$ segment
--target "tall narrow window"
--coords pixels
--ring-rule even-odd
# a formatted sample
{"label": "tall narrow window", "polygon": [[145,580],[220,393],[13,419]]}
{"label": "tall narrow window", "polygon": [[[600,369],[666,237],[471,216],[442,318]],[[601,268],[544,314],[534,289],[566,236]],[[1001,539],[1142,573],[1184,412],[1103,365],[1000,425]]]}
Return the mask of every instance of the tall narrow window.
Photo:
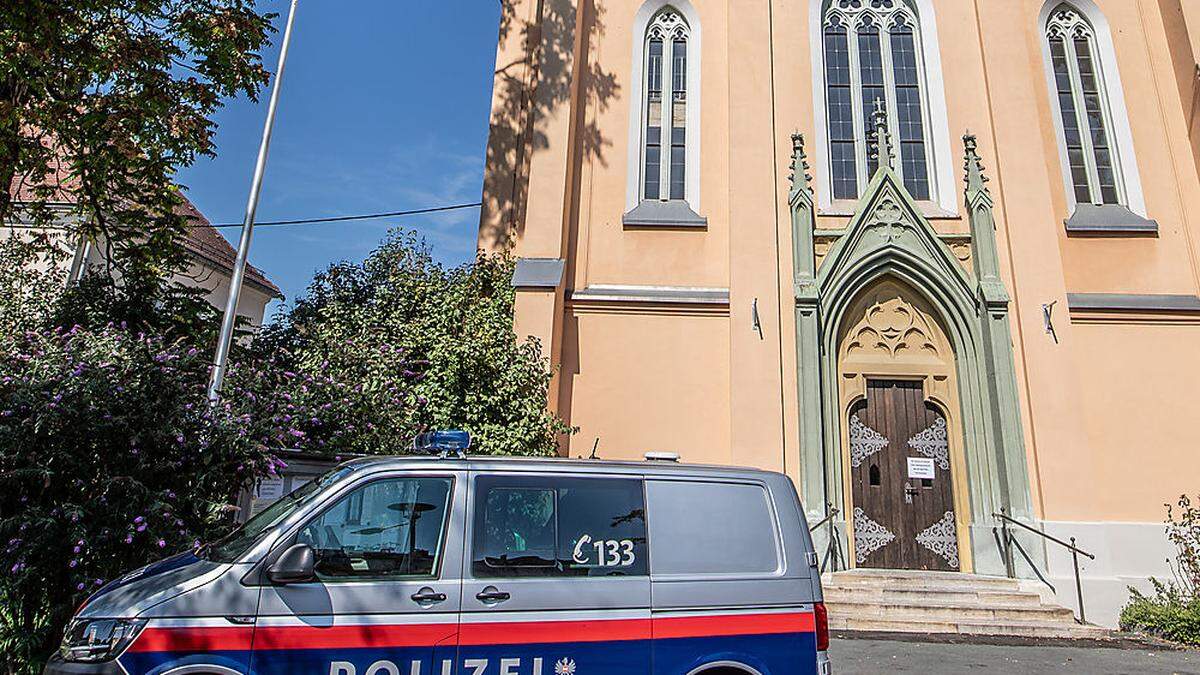
{"label": "tall narrow window", "polygon": [[679,12],[669,7],[657,13],[647,29],[645,52],[645,96],[641,198],[647,200],[681,200],[686,199],[688,138],[688,53],[689,29]]}
{"label": "tall narrow window", "polygon": [[823,16],[823,43],[831,185],[834,199],[856,199],[878,167],[878,158],[874,156],[867,138],[871,134],[872,114],[878,105],[886,109],[890,134],[898,143],[899,157],[896,169],[907,190],[918,200],[932,199],[930,175],[931,149],[926,134],[929,127],[924,75],[920,49],[919,23],[915,10],[904,0],[828,0]]}
{"label": "tall narrow window", "polygon": [[826,58],[827,102],[832,187],[834,199],[853,199],[857,197],[857,162],[849,53],[847,28],[836,15],[824,29],[824,46]]}
{"label": "tall narrow window", "polygon": [[1108,96],[1096,54],[1096,40],[1093,28],[1079,12],[1067,5],[1063,5],[1052,12],[1046,26],[1046,31],[1067,162],[1076,204],[1123,204],[1123,188],[1109,135],[1111,127]]}
{"label": "tall narrow window", "polygon": [[663,40],[659,37],[652,37],[647,48],[647,88],[645,141],[644,154],[644,183],[643,196],[647,199],[656,199],[660,197],[662,134],[662,106]]}
{"label": "tall narrow window", "polygon": [[900,170],[907,188],[914,198],[921,200],[929,199],[930,193],[923,106],[915,34],[908,17],[899,16],[891,30],[890,41],[895,87],[895,101],[894,112],[900,147]]}

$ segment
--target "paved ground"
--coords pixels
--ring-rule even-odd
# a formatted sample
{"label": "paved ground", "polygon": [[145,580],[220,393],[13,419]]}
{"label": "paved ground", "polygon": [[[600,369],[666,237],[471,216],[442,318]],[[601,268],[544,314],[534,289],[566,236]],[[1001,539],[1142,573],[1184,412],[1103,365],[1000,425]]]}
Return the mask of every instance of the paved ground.
{"label": "paved ground", "polygon": [[1019,675],[1034,675],[1072,673],[1092,675],[1105,674],[1176,674],[1200,675],[1200,651],[1181,651],[1162,648],[1111,647],[1088,643],[1074,643],[1064,646],[1060,643],[980,644],[937,642],[912,642],[867,637],[839,638],[835,635],[830,651],[835,675],[848,675],[890,673],[920,673],[924,675],[974,673],[1015,673]]}

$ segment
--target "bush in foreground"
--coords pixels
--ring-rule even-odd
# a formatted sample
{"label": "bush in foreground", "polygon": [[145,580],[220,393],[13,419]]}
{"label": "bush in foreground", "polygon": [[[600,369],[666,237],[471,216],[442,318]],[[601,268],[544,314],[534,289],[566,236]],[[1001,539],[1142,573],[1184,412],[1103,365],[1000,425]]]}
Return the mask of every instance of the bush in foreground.
{"label": "bush in foreground", "polygon": [[1200,598],[1183,596],[1176,590],[1155,580],[1155,593],[1150,596],[1144,595],[1135,589],[1131,589],[1131,600],[1122,610],[1120,623],[1122,630],[1145,633],[1174,642],[1192,645],[1200,645]]}
{"label": "bush in foreground", "polygon": [[1195,506],[1187,495],[1182,495],[1175,505],[1167,505],[1166,531],[1169,541],[1176,547],[1176,557],[1170,562],[1174,579],[1166,581],[1151,579],[1153,593],[1148,596],[1131,587],[1131,601],[1123,608],[1119,623],[1123,630],[1142,632],[1175,642],[1200,646],[1200,573],[1200,506]]}
{"label": "bush in foreground", "polygon": [[229,521],[221,513],[237,492],[273,467],[268,447],[243,435],[242,425],[222,408],[207,406],[203,380],[207,359],[197,349],[111,326],[99,329],[37,330],[6,341],[0,353],[0,602],[0,647],[10,672],[32,667],[53,649],[71,612],[86,596],[121,573],[196,544]]}
{"label": "bush in foreground", "polygon": [[355,383],[339,376],[278,367],[277,356],[251,359],[239,351],[221,405],[211,406],[205,395],[216,313],[191,290],[165,284],[121,285],[98,273],[68,288],[62,273],[62,249],[53,242],[11,238],[0,245],[0,314],[0,673],[34,673],[56,645],[66,620],[83,599],[117,575],[217,536],[231,525],[230,509],[240,491],[283,467],[277,453],[281,448],[343,449],[355,424],[369,424],[369,411],[356,404]]}

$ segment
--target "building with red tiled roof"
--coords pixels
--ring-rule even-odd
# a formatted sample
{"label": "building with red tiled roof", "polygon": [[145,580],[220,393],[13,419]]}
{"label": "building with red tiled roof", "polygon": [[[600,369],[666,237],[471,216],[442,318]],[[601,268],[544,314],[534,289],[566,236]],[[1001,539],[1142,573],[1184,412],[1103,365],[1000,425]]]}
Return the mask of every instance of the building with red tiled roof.
{"label": "building with red tiled roof", "polygon": [[[204,215],[185,197],[181,208],[184,215],[188,217],[192,224],[183,243],[189,254],[221,270],[227,275],[231,275],[236,256],[236,251],[226,238],[222,236]],[[266,277],[264,273],[256,267],[248,264],[245,275],[246,284],[254,286],[274,298],[282,299],[283,295],[278,287]]]}
{"label": "building with red tiled roof", "polygon": [[[227,301],[236,253],[234,248],[196,207],[184,196],[178,212],[189,220],[187,235],[182,243],[189,260],[187,268],[172,279],[184,285],[204,290],[206,299],[216,308],[223,310]],[[281,291],[262,271],[252,265],[247,265],[238,313],[257,326],[263,322],[266,307],[272,300],[284,298]],[[39,198],[36,187],[17,178],[10,189],[16,202],[29,202]],[[76,199],[70,190],[55,189],[47,202],[52,206],[71,207]],[[88,267],[103,264],[104,247],[92,245],[84,248],[85,261]],[[50,178],[56,186],[67,185],[72,180],[64,168],[58,167]]]}

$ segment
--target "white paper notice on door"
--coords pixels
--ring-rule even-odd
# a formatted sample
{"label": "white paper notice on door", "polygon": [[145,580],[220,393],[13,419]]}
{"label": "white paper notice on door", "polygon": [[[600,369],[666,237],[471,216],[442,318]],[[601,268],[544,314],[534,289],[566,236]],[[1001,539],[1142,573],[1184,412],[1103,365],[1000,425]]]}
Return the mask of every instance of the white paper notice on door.
{"label": "white paper notice on door", "polygon": [[917,457],[907,457],[907,473],[909,479],[935,479],[935,462],[933,458]]}

